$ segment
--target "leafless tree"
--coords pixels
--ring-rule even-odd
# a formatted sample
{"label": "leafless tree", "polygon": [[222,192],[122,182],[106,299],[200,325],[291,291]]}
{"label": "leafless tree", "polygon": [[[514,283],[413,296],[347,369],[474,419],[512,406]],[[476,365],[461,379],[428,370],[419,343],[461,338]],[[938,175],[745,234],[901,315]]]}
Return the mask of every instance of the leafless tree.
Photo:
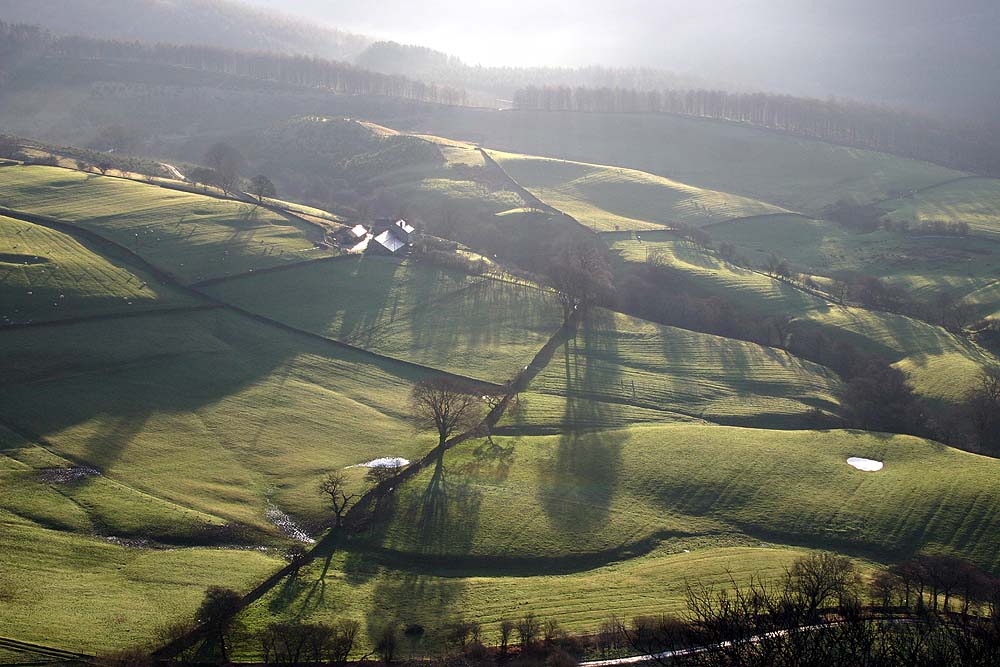
{"label": "leafless tree", "polygon": [[387,666],[391,664],[395,658],[398,649],[399,639],[399,631],[398,626],[394,623],[387,623],[379,633],[375,645],[375,650],[382,661]]}
{"label": "leafless tree", "polygon": [[834,601],[840,604],[845,604],[857,598],[861,582],[861,578],[851,559],[845,556],[828,552],[822,552],[803,557],[797,560],[787,572],[788,590],[803,600],[806,606],[807,613],[811,618],[824,605]]}
{"label": "leafless tree", "polygon": [[515,628],[515,623],[509,619],[502,619],[499,624],[500,642],[499,650],[501,658],[506,658],[509,648],[509,643]]}
{"label": "leafless tree", "polygon": [[197,620],[211,631],[218,643],[222,656],[223,663],[229,663],[228,651],[229,634],[235,623],[235,617],[239,610],[242,599],[238,592],[224,587],[213,586],[208,588],[202,603],[197,612]]}
{"label": "leafless tree", "polygon": [[319,485],[319,492],[328,497],[336,518],[336,526],[343,526],[343,519],[352,501],[357,498],[357,494],[346,494],[347,480],[346,475],[341,471],[329,472]]}
{"label": "leafless tree", "polygon": [[205,163],[216,173],[217,183],[227,195],[235,189],[240,179],[240,173],[245,165],[245,160],[238,150],[224,142],[217,142],[209,147],[204,157]]}
{"label": "leafless tree", "polygon": [[259,204],[266,198],[273,198],[277,194],[275,186],[269,178],[263,175],[258,175],[249,180],[249,192],[257,199]]}
{"label": "leafless tree", "polygon": [[478,425],[481,418],[483,403],[480,392],[462,381],[446,377],[434,377],[417,382],[411,393],[411,405],[412,417],[420,427],[436,429],[439,439],[439,447],[444,445],[451,436],[462,429],[470,429]]}
{"label": "leafless tree", "polygon": [[983,450],[994,452],[1000,451],[1000,367],[990,367],[982,371],[978,379],[977,385],[968,393],[966,403],[970,421],[978,444]]}
{"label": "leafless tree", "polygon": [[357,620],[351,619],[341,619],[334,623],[329,656],[331,665],[335,667],[343,667],[346,663],[355,643],[360,628],[360,624]]}
{"label": "leafless tree", "polygon": [[516,628],[522,651],[528,651],[532,649],[539,633],[541,624],[535,615],[529,612],[517,623]]}
{"label": "leafless tree", "polygon": [[564,321],[568,321],[574,311],[584,311],[612,294],[614,290],[611,269],[603,251],[597,244],[590,242],[570,242],[555,251],[549,273],[550,286],[557,291],[559,300],[563,308]]}

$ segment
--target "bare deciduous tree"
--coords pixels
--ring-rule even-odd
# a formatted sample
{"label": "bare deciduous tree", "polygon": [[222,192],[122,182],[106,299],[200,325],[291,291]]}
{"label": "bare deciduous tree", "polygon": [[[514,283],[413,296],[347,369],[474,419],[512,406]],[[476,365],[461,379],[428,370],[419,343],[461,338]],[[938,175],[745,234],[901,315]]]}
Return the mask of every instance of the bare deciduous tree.
{"label": "bare deciduous tree", "polygon": [[272,198],[276,196],[277,192],[275,186],[269,178],[263,175],[258,175],[249,180],[249,187],[250,194],[254,196],[258,201],[258,203],[263,203],[264,198]]}
{"label": "bare deciduous tree", "polygon": [[556,290],[563,309],[564,321],[568,321],[573,312],[586,310],[603,299],[609,297],[613,291],[613,280],[610,267],[602,249],[593,243],[576,242],[561,246],[555,253],[549,274],[550,286]]}
{"label": "bare deciduous tree", "polygon": [[206,164],[215,171],[218,186],[227,194],[234,190],[240,178],[240,173],[245,165],[245,160],[238,150],[224,142],[217,142],[209,147],[204,158]]}
{"label": "bare deciduous tree", "polygon": [[349,656],[353,648],[360,628],[360,624],[357,620],[351,619],[341,619],[336,622],[333,627],[333,636],[331,640],[330,655],[330,663],[335,667],[343,667],[347,662]]}
{"label": "bare deciduous tree", "polygon": [[439,437],[439,447],[444,445],[451,436],[461,429],[475,428],[481,418],[483,403],[479,392],[465,383],[455,379],[444,377],[435,377],[420,381],[414,387],[411,393],[411,406],[413,418],[419,426],[436,430]]}
{"label": "bare deciduous tree", "polygon": [[240,607],[242,599],[238,592],[224,587],[212,586],[207,589],[202,603],[197,612],[197,620],[210,630],[218,642],[222,656],[223,663],[228,663],[228,635],[235,623],[235,617]]}
{"label": "bare deciduous tree", "polygon": [[329,472],[326,477],[322,480],[319,486],[319,492],[328,497],[336,518],[336,524],[338,527],[342,526],[344,517],[352,500],[356,498],[357,494],[346,494],[347,480],[346,475],[341,471]]}
{"label": "bare deciduous tree", "polygon": [[513,633],[515,626],[514,622],[508,619],[502,619],[499,624],[500,642],[499,650],[501,658],[505,658],[508,652],[510,639]]}
{"label": "bare deciduous tree", "polygon": [[532,648],[537,638],[540,628],[540,623],[533,613],[529,613],[517,623],[516,628],[522,651],[527,651]]}
{"label": "bare deciduous tree", "polygon": [[788,590],[802,599],[805,603],[808,615],[813,617],[824,604],[835,601],[840,605],[849,602],[857,597],[861,583],[861,578],[851,559],[842,555],[825,552],[810,555],[797,560],[787,572]]}
{"label": "bare deciduous tree", "polygon": [[972,389],[967,397],[966,403],[970,421],[976,441],[981,449],[992,452],[1000,451],[1000,367],[991,367],[982,371],[978,380],[977,386]]}
{"label": "bare deciduous tree", "polygon": [[375,650],[384,664],[389,665],[394,661],[397,652],[399,641],[399,631],[398,626],[394,623],[387,623],[378,635],[375,645]]}

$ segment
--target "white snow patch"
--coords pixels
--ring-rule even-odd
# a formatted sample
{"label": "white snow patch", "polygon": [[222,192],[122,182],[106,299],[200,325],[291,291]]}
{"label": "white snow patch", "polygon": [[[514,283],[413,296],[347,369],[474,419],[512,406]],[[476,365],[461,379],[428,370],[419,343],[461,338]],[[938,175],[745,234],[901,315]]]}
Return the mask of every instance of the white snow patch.
{"label": "white snow patch", "polygon": [[347,467],[363,467],[367,468],[386,467],[402,467],[408,465],[410,461],[401,457],[382,457],[363,463]]}
{"label": "white snow patch", "polygon": [[304,531],[285,513],[273,504],[270,504],[266,512],[266,517],[288,537],[297,541],[308,544],[313,544],[317,541],[312,538]]}
{"label": "white snow patch", "polygon": [[884,466],[883,462],[865,458],[857,457],[851,457],[847,459],[847,463],[858,470],[866,472],[876,472],[882,470]]}

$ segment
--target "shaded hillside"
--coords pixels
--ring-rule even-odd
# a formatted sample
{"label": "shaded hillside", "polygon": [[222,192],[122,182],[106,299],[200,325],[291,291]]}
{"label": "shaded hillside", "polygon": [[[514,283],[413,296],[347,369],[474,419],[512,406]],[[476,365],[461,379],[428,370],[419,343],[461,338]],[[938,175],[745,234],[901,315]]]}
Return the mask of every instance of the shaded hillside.
{"label": "shaded hillside", "polygon": [[46,0],[3,0],[0,4],[0,21],[36,24],[58,34],[76,34],[102,38],[204,45],[217,47],[261,50],[335,58],[351,58],[369,43],[369,38],[329,28],[275,13],[252,9],[229,0]]}

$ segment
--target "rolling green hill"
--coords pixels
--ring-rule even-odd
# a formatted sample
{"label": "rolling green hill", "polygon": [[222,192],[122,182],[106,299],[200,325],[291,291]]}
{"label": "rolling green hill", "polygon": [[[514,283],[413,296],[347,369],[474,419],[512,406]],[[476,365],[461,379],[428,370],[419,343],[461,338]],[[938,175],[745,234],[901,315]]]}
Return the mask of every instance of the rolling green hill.
{"label": "rolling green hill", "polygon": [[350,257],[261,276],[241,278],[214,285],[208,291],[217,298],[284,323],[381,354],[494,383],[505,382],[529,362],[562,325],[562,310],[552,293],[538,288],[489,278],[477,278],[424,263],[373,257]]}
{"label": "rolling green hill", "polygon": [[[570,556],[598,558],[617,549],[636,546],[649,539],[723,536],[742,533],[752,539],[814,547],[841,547],[890,558],[925,548],[953,550],[991,569],[998,565],[997,535],[987,529],[1000,501],[999,462],[916,438],[849,431],[781,431],[698,425],[668,424],[574,434],[496,439],[501,447],[513,446],[506,456],[493,457],[480,440],[446,453],[442,467],[425,470],[402,490],[393,517],[373,542],[383,549],[473,560],[477,558],[558,560]],[[886,462],[880,473],[862,473],[846,464],[852,455]]]}
{"label": "rolling green hill", "polygon": [[894,314],[838,305],[780,280],[728,263],[686,241],[650,239],[619,240],[611,246],[627,262],[645,262],[651,253],[660,262],[676,270],[678,285],[702,294],[726,296],[736,299],[742,307],[763,315],[788,314],[795,318],[795,327],[817,327],[835,339],[843,340],[870,352],[882,355],[908,373],[917,392],[926,397],[958,402],[973,384],[980,367],[994,362],[991,356],[958,336],[919,320]]}
{"label": "rolling green hill", "polygon": [[737,218],[781,213],[783,209],[744,197],[695,187],[636,170],[492,151],[491,155],[515,181],[546,203],[572,216],[594,231],[663,229],[682,224],[696,226]]}
{"label": "rolling green hill", "polygon": [[935,187],[922,189],[905,197],[884,202],[879,205],[890,219],[914,223],[935,222],[967,222],[973,234],[986,236],[994,240],[1000,237],[1000,180],[988,178],[966,178]]}
{"label": "rolling green hill", "polygon": [[836,396],[841,384],[833,373],[818,365],[802,361],[782,351],[753,344],[655,324],[599,309],[586,320],[575,337],[558,350],[546,369],[534,381],[525,400],[525,409],[515,423],[521,429],[543,428],[560,432],[613,426],[621,423],[654,421],[653,416],[660,415],[659,421],[698,420],[765,427],[802,427],[815,417],[813,411],[836,414],[839,408]]}
{"label": "rolling green hill", "polygon": [[191,297],[165,286],[142,269],[131,265],[125,257],[103,256],[98,251],[63,233],[26,222],[0,216],[0,301],[3,305],[0,315],[0,324],[59,319],[109,313],[136,311],[195,303]]}
{"label": "rolling green hill", "polygon": [[996,281],[1000,275],[1000,244],[978,237],[945,237],[909,234],[881,229],[870,233],[853,232],[836,223],[797,216],[777,216],[736,221],[712,226],[708,231],[716,243],[730,243],[753,264],[762,265],[771,254],[787,260],[794,271],[816,276],[831,276],[839,272],[851,272],[878,277],[887,283],[905,289],[909,298],[931,301],[940,293],[957,299]]}
{"label": "rolling green hill", "polygon": [[367,121],[325,116],[304,116],[273,124],[263,130],[234,134],[230,140],[241,147],[255,172],[272,174],[281,191],[296,197],[316,199],[317,179],[335,183],[333,204],[366,207],[373,216],[421,216],[432,219],[440,217],[444,208],[450,207],[494,213],[525,205],[520,196],[508,188],[503,176],[486,164],[478,151],[469,145],[429,136],[413,136]]}
{"label": "rolling green hill", "polygon": [[[0,332],[7,364],[0,384],[0,412],[6,422],[45,441],[52,452],[81,465],[93,466],[108,478],[170,503],[248,527],[245,539],[260,539],[260,534],[281,535],[266,517],[270,502],[315,529],[327,516],[314,487],[326,471],[384,456],[414,457],[430,448],[430,438],[415,432],[407,420],[406,406],[412,381],[428,373],[259,325],[220,310],[109,321],[35,330]],[[362,469],[352,476],[360,484]]]}
{"label": "rolling green hill", "polygon": [[795,211],[818,214],[824,207],[846,197],[862,202],[870,202],[968,175],[931,164],[864,150],[849,148],[739,125],[660,114],[617,114],[488,110],[455,108],[424,112],[410,120],[397,123],[397,128],[477,142],[490,149],[636,169],[697,187],[743,195]]}
{"label": "rolling green hill", "polygon": [[[782,431],[677,424],[539,437],[496,438],[496,450],[476,440],[447,453],[441,463],[405,484],[382,527],[329,561],[322,559],[251,609],[245,619],[255,625],[274,615],[318,620],[350,615],[367,620],[370,638],[389,619],[435,627],[444,619],[463,617],[482,621],[491,637],[500,618],[518,618],[531,611],[575,630],[589,630],[613,613],[621,617],[682,607],[685,581],[724,584],[730,573],[738,582],[752,572],[774,577],[806,547],[835,548],[877,560],[903,557],[919,549],[957,553],[988,567],[997,567],[997,537],[989,528],[1000,497],[995,461],[915,438],[846,431]],[[849,456],[865,456],[886,462],[880,473],[861,473],[845,463]],[[329,593],[318,599],[314,593],[321,583]]]}
{"label": "rolling green hill", "polygon": [[53,167],[6,167],[0,171],[0,203],[20,212],[49,217],[79,226],[124,246],[149,262],[189,283],[333,254],[332,250],[316,245],[324,237],[321,231],[305,223],[292,221],[262,208],[207,196],[167,189],[123,179],[106,177]]}

